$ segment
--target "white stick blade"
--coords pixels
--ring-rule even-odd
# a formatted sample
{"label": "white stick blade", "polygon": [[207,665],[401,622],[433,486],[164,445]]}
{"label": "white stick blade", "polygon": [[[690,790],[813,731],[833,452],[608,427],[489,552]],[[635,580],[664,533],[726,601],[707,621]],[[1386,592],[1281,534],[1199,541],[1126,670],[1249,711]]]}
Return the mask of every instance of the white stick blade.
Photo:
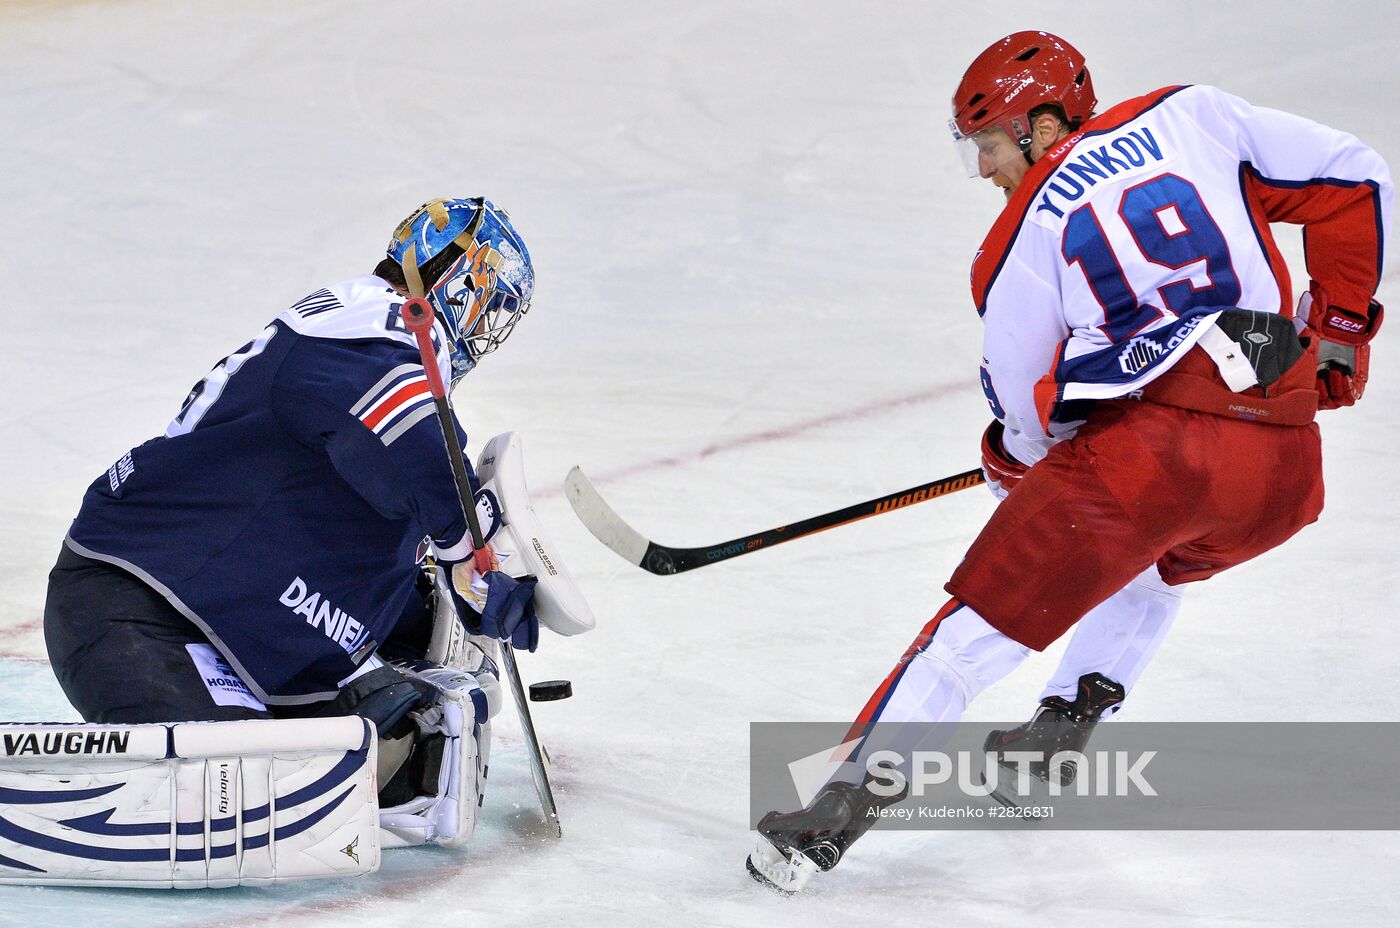
{"label": "white stick blade", "polygon": [[648,540],[622,520],[600,495],[580,468],[576,466],[570,470],[564,482],[567,497],[577,516],[587,529],[601,542],[631,563],[640,566],[648,546]]}

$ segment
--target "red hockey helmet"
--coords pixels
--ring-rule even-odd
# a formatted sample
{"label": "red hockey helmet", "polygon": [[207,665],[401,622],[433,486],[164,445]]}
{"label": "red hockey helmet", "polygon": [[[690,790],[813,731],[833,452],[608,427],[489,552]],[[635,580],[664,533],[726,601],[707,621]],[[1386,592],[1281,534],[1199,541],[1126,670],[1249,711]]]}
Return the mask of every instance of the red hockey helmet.
{"label": "red hockey helmet", "polygon": [[967,69],[953,97],[953,118],[950,123],[955,139],[961,141],[987,129],[1002,128],[1025,152],[1029,152],[1031,128],[1030,111],[1041,104],[1059,104],[1072,126],[1077,126],[1091,115],[1097,101],[1084,57],[1065,40],[1047,32],[1023,31],[1005,37],[982,52]]}

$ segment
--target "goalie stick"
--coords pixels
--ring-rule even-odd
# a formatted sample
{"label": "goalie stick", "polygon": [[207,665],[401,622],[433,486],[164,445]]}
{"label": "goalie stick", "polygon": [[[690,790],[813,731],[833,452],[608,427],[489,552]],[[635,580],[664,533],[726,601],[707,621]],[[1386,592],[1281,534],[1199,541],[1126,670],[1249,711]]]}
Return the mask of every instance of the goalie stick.
{"label": "goalie stick", "polygon": [[631,563],[655,574],[674,574],[743,555],[835,527],[901,508],[984,483],[985,479],[981,469],[964,472],[806,519],[714,545],[684,548],[661,545],[646,538],[620,518],[602,497],[581,469],[575,466],[565,479],[566,494],[577,516],[597,539]]}
{"label": "goalie stick", "polygon": [[[453,469],[459,500],[472,542],[477,570],[484,575],[490,568],[489,555],[477,517],[475,504],[461,449],[455,439],[456,433],[445,388],[431,340],[431,332],[435,316],[433,308],[425,299],[416,296],[402,305],[401,314],[407,328],[415,337],[436,409],[446,448]],[[536,734],[511,642],[503,640],[498,642],[503,668],[517,708],[529,755],[532,777],[541,806],[555,837],[562,837],[562,829],[546,766],[547,755]]]}

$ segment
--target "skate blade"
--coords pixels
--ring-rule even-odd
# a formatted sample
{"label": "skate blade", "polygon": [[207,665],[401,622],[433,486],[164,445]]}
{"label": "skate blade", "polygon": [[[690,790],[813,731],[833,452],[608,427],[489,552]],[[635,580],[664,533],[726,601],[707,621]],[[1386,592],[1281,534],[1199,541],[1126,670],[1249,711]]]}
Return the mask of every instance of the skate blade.
{"label": "skate blade", "polygon": [[[1032,810],[1050,806],[1051,801],[1042,781],[1033,780],[1032,787],[1040,787],[1036,794],[1028,795],[1021,795],[1013,788],[1009,788],[1000,780],[990,791],[988,797],[1004,807],[1015,810]],[[1028,811],[1026,815],[1019,817],[1023,822],[1038,822],[1048,817],[1043,814],[1032,814]],[[986,786],[986,778],[979,774],[978,779],[980,785]],[[1040,796],[1038,792],[1045,792]]]}
{"label": "skate blade", "polygon": [[1024,798],[1012,793],[1003,792],[1002,787],[998,787],[991,790],[989,797],[1002,806],[1011,809],[1023,809],[1025,801]]}
{"label": "skate blade", "polygon": [[746,861],[748,872],[758,882],[784,894],[793,895],[803,890],[811,878],[819,869],[815,862],[799,851],[794,849],[786,854],[760,835],[755,848]]}

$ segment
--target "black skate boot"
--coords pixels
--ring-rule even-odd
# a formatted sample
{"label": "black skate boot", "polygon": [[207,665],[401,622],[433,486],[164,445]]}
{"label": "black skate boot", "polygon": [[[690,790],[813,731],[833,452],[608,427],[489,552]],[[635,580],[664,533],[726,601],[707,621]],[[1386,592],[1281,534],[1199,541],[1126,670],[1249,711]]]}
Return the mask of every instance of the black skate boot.
{"label": "black skate boot", "polygon": [[863,787],[835,781],[824,787],[807,807],[794,813],[769,812],[758,822],[759,837],[756,848],[747,861],[747,869],[756,881],[788,894],[799,892],[815,872],[831,870],[838,863],[848,848],[879,819],[878,810],[898,802],[908,795],[907,783],[895,796],[878,795],[868,790],[869,780]]}
{"label": "black skate boot", "polygon": [[1077,764],[1072,760],[1062,760],[1051,771],[1049,760],[1060,751],[1083,752],[1093,730],[1107,710],[1123,702],[1126,694],[1123,687],[1100,673],[1094,672],[1081,676],[1078,685],[1078,692],[1073,703],[1055,695],[1042,700],[1034,715],[1027,723],[1012,729],[991,731],[984,743],[984,752],[997,755],[1002,773],[991,796],[1004,805],[1020,808],[1029,797],[1019,796],[1013,785],[1016,780],[1016,766],[999,760],[1004,751],[1039,752],[1043,759],[1029,763],[1026,767],[1032,776],[1043,783],[1053,782],[1062,787],[1070,785],[1077,775]]}

